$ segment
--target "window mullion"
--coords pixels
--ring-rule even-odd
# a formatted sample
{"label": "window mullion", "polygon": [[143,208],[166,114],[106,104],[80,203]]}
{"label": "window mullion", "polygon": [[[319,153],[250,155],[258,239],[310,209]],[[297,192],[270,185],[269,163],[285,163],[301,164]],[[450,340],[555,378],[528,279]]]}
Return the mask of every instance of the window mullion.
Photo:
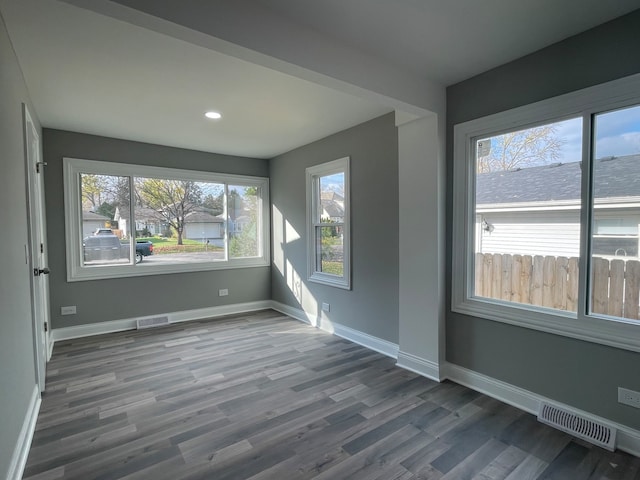
{"label": "window mullion", "polygon": [[321,201],[320,197],[321,193],[320,182],[320,176],[316,176],[314,179],[313,205],[313,214],[314,222],[319,226],[321,225],[322,221],[319,210]]}
{"label": "window mullion", "polygon": [[223,204],[224,212],[224,218],[226,219],[225,226],[224,241],[225,261],[229,261],[229,242],[230,238],[229,233],[230,229],[229,212],[229,184],[225,182],[224,187],[224,200]]}
{"label": "window mullion", "polygon": [[592,153],[593,145],[593,115],[586,112],[583,116],[582,149],[582,168],[581,191],[580,232],[580,245],[579,268],[577,314],[579,320],[584,319],[589,309],[590,275],[591,253],[591,226],[593,199],[592,184],[592,175],[593,157]]}
{"label": "window mullion", "polygon": [[129,214],[130,222],[129,229],[130,233],[129,252],[130,264],[136,265],[136,231],[135,208],[135,179],[133,176],[129,176]]}
{"label": "window mullion", "polygon": [[477,141],[469,139],[465,146],[467,149],[466,154],[468,161],[465,172],[466,178],[468,195],[465,199],[464,206],[465,209],[464,214],[467,220],[463,235],[466,250],[468,253],[464,270],[466,276],[464,277],[465,285],[465,296],[468,298],[475,296],[479,296],[479,292],[475,292],[475,288],[476,264],[475,259],[476,255],[475,250],[475,246],[478,241],[475,225],[476,197],[476,171]]}

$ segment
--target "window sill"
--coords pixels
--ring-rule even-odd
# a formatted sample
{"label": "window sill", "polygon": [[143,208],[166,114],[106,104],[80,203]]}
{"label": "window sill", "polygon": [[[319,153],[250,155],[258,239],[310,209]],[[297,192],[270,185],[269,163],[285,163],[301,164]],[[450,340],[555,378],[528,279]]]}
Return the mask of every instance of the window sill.
{"label": "window sill", "polygon": [[74,268],[68,264],[67,268],[67,281],[72,282],[96,280],[111,279],[181,273],[191,273],[207,271],[224,270],[230,270],[242,268],[267,267],[271,264],[266,260],[261,258],[259,259],[248,259],[238,260],[231,262],[226,261],[217,263],[212,262],[196,264],[192,263],[160,266],[140,264],[134,265],[104,266]]}
{"label": "window sill", "polygon": [[309,281],[330,286],[347,290],[351,289],[350,283],[347,279],[333,275],[324,274],[320,272],[315,272],[308,277]]}

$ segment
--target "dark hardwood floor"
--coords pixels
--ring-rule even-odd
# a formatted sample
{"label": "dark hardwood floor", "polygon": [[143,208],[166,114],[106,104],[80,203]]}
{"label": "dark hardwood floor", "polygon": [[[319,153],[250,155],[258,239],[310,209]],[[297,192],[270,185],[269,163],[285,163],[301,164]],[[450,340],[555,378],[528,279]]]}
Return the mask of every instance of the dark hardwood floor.
{"label": "dark hardwood floor", "polygon": [[538,423],[535,417],[451,382],[437,383],[394,366],[394,360],[269,310],[208,321],[184,323],[145,331],[133,331],[56,343],[48,370],[47,385],[24,479],[178,479],[251,480],[327,479],[331,480],[490,479],[597,479],[624,480],[640,479],[640,459],[618,452],[613,454]]}

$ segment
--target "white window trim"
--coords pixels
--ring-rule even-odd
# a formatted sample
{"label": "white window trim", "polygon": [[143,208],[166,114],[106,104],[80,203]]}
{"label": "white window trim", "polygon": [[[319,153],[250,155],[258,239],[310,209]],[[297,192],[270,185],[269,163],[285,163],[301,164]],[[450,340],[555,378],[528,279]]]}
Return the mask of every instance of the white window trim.
{"label": "white window trim", "polygon": [[[307,238],[308,242],[307,251],[308,277],[310,281],[349,290],[351,289],[351,247],[350,208],[350,157],[346,157],[311,167],[306,169],[307,225]],[[317,202],[319,198],[318,183],[317,179],[321,176],[331,175],[338,173],[344,173],[345,190],[344,195],[343,250],[344,268],[342,277],[317,271],[316,268],[315,215],[317,211]]]}
{"label": "white window trim", "polygon": [[[67,281],[71,282],[78,281],[203,271],[266,266],[270,266],[270,236],[269,179],[264,177],[247,176],[178,169],[70,158],[63,158],[64,193],[65,209],[65,233]],[[147,177],[221,183],[225,183],[225,192],[228,185],[259,186],[261,193],[257,203],[261,214],[258,218],[258,230],[261,237],[261,250],[258,257],[246,258],[229,258],[227,237],[228,233],[225,228],[225,250],[227,260],[209,262],[151,266],[147,265],[138,266],[134,263],[122,265],[107,265],[96,267],[83,267],[81,255],[82,235],[82,211],[79,175],[83,173],[109,175]]]}
{"label": "white window trim", "polygon": [[[636,322],[603,315],[587,314],[587,300],[583,297],[588,290],[587,275],[581,274],[579,289],[581,295],[577,313],[553,310],[472,296],[474,231],[475,223],[473,204],[475,196],[473,139],[484,138],[497,134],[577,117],[583,117],[583,165],[589,165],[591,119],[593,114],[625,107],[640,103],[640,74],[628,77],[459,124],[454,126],[453,228],[452,251],[452,311],[460,313],[633,351],[640,351],[640,325]],[[585,252],[589,252],[589,206],[587,196],[583,194],[581,220],[580,272],[586,272],[588,264]],[[583,170],[582,188],[583,192],[590,188],[590,168]]]}

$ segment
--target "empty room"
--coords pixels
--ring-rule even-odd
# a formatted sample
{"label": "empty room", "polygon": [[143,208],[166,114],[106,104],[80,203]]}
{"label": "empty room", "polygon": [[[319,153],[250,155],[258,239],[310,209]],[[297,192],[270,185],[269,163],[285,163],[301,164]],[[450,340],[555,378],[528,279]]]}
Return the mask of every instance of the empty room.
{"label": "empty room", "polygon": [[417,0],[237,0],[233,1],[63,0],[0,0],[0,179],[3,277],[0,283],[0,479],[332,479],[409,480],[416,479],[640,479],[640,27],[639,0],[531,0],[494,2]]}

